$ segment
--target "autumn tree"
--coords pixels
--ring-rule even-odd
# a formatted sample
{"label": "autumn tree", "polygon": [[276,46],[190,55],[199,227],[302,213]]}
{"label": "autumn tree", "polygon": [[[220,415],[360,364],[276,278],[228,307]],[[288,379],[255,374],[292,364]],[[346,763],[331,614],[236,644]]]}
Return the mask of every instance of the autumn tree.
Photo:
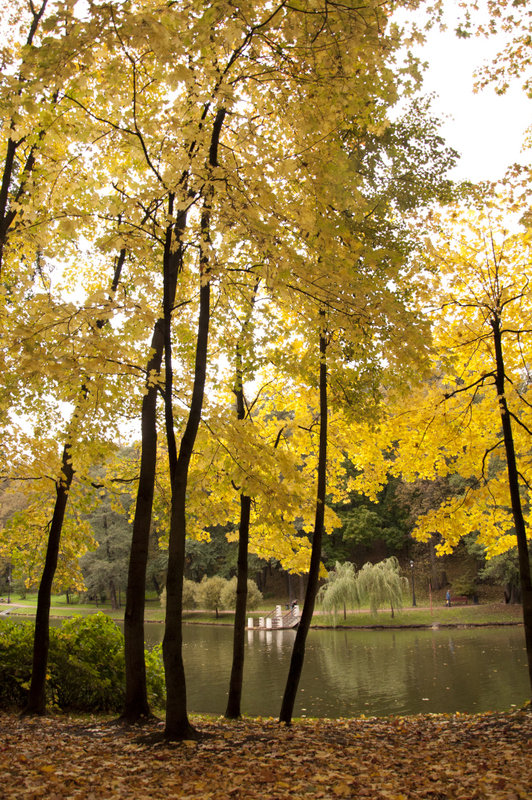
{"label": "autumn tree", "polygon": [[[203,405],[212,292],[225,282],[229,250],[252,242],[254,271],[286,309],[298,298],[311,297],[313,302],[300,313],[313,330],[323,330],[315,309],[332,311],[331,297],[344,282],[315,291],[337,259],[325,251],[340,239],[353,264],[363,248],[367,267],[389,257],[388,246],[374,178],[391,159],[377,159],[375,142],[386,125],[386,107],[398,94],[387,63],[399,41],[384,32],[385,15],[379,4],[306,7],[257,5],[251,10],[224,3],[202,5],[192,14],[188,5],[161,8],[151,0],[128,6],[114,3],[86,8],[46,42],[34,65],[36,80],[47,84],[60,62],[61,90],[53,102],[70,123],[61,146],[72,157],[52,183],[55,217],[51,242],[77,245],[79,232],[92,226],[96,249],[118,268],[127,256],[131,272],[121,283],[123,308],[131,312],[121,330],[126,341],[144,342],[144,355],[111,355],[107,347],[71,371],[70,394],[64,393],[74,408],[56,484],[57,504],[47,577],[55,571],[54,556],[74,472],[74,445],[99,393],[112,401],[114,395],[105,388],[111,363],[144,380],[141,417],[142,451],[129,571],[125,621],[126,657],[126,698],[124,717],[132,721],[148,714],[143,647],[144,592],[157,448],[157,397],[164,389],[172,492],[166,649],[170,692],[167,736],[189,734],[180,651],[180,591],[184,559],[186,486]],[[101,297],[87,304],[82,343],[104,342],[104,322],[112,313],[112,304],[102,303],[101,292],[107,293],[100,258],[91,259],[92,281]],[[61,324],[52,323],[67,348],[76,312],[65,305]],[[359,163],[358,182],[342,183],[350,160]],[[394,181],[385,180],[378,188],[390,208]],[[380,169],[359,167],[368,152]],[[198,316],[197,337],[190,336],[190,320]],[[390,153],[396,150],[399,139],[389,138]],[[64,372],[55,374],[65,386]],[[42,581],[44,597],[50,582]]]}
{"label": "autumn tree", "polygon": [[48,109],[48,104],[53,94],[38,86],[35,76],[31,76],[31,50],[39,46],[38,39],[47,7],[53,3],[43,0],[40,4],[26,3],[14,3],[3,9],[2,20],[5,36],[1,54],[4,78],[1,88],[2,114],[2,145],[3,165],[0,192],[0,276],[2,272],[4,253],[9,234],[20,216],[24,201],[35,166],[37,149],[51,120],[45,121],[45,115],[41,115],[37,126],[33,117],[40,99]]}
{"label": "autumn tree", "polygon": [[[530,37],[531,25],[529,10],[525,3],[517,3],[510,0],[486,0],[480,7],[473,6],[460,29],[462,35],[471,35],[477,33],[486,36],[497,35],[502,47],[494,60],[478,69],[477,76],[479,86],[483,88],[489,85],[493,85],[498,94],[504,94],[511,85],[519,82],[529,97],[532,87],[532,50]],[[463,6],[467,14],[469,2]]]}
{"label": "autumn tree", "polygon": [[[50,596],[60,553],[60,543],[74,472],[73,459],[78,458],[87,465],[96,454],[100,455],[102,447],[94,426],[92,432],[96,439],[87,434],[86,422],[101,404],[96,383],[88,389],[95,365],[101,370],[98,383],[107,371],[105,349],[106,337],[97,335],[107,320],[93,318],[95,308],[77,309],[72,304],[57,302],[44,293],[26,301],[24,312],[11,327],[12,343],[19,341],[21,347],[18,354],[19,376],[23,377],[12,397],[23,404],[24,414],[18,421],[15,409],[3,444],[7,457],[4,463],[12,480],[30,480],[37,486],[40,496],[39,513],[32,518],[32,525],[40,518],[46,542],[43,574],[40,581],[35,633],[35,679],[30,693],[28,709],[41,714],[44,707],[44,685],[46,666]],[[48,502],[42,502],[43,487],[50,481],[49,474],[56,472],[55,499],[51,509]],[[73,404],[72,417],[66,425],[61,418],[61,401]],[[13,449],[24,440],[32,443],[22,459]],[[65,443],[58,459],[57,436]],[[52,515],[48,525],[43,516],[46,512]],[[36,310],[40,311],[39,324],[35,324]],[[11,350],[9,358],[13,358],[17,350]],[[83,333],[79,340],[75,340],[76,333]],[[96,333],[84,336],[90,330]],[[20,524],[16,531],[23,532]],[[13,392],[14,385],[7,385]]]}
{"label": "autumn tree", "polygon": [[[528,485],[523,457],[527,450],[531,429],[528,418],[529,404],[527,397],[529,357],[526,350],[526,340],[530,325],[531,301],[528,270],[530,251],[527,235],[509,234],[505,227],[496,204],[484,216],[470,221],[458,246],[436,254],[436,260],[450,271],[448,293],[442,305],[444,314],[457,317],[454,328],[446,331],[447,345],[455,359],[455,386],[449,386],[444,399],[451,404],[458,399],[459,413],[478,417],[479,407],[488,405],[492,422],[490,433],[494,443],[483,452],[479,484],[476,500],[483,494],[491,520],[498,537],[497,547],[500,552],[509,547],[512,537],[508,523],[511,518],[517,544],[527,655],[532,689],[532,584],[526,520],[522,492]],[[492,503],[505,495],[503,514],[493,513]],[[473,517],[468,497],[464,503],[470,526]],[[506,474],[497,463],[501,454]],[[471,226],[478,237],[470,242]],[[498,422],[493,412],[498,412]]]}
{"label": "autumn tree", "polygon": [[[207,334],[209,318],[208,295],[215,264],[212,224],[214,219],[237,221],[232,203],[237,200],[237,191],[245,188],[252,215],[244,208],[247,235],[256,238],[261,227],[267,240],[262,248],[262,261],[275,265],[278,260],[272,250],[273,242],[285,241],[291,255],[277,266],[278,273],[289,275],[293,268],[293,258],[301,263],[303,254],[297,255],[293,228],[311,229],[316,215],[311,209],[314,197],[325,191],[322,204],[331,186],[332,165],[339,167],[337,134],[318,140],[315,132],[323,129],[323,120],[317,120],[312,110],[320,106],[319,99],[326,90],[331,131],[347,115],[368,106],[368,93],[376,100],[389,84],[387,72],[373,71],[375,48],[381,34],[379,12],[370,6],[363,10],[346,7],[312,9],[307,15],[304,10],[279,6],[273,10],[255,9],[255,22],[237,18],[240,29],[234,26],[231,33],[238,43],[220,72],[232,91],[211,111],[214,122],[209,154],[205,161],[209,178],[200,217],[201,236],[199,258],[201,281],[195,376],[188,416],[179,452],[183,468],[176,462],[176,470],[172,471],[173,503],[169,553],[169,575],[176,585],[168,588],[165,648],[168,689],[166,736],[175,739],[190,734],[185,708],[184,674],[179,653],[181,647],[180,634],[179,584],[183,558],[185,530],[185,491],[192,448],[197,434],[205,384]],[[235,191],[220,195],[218,182],[230,169],[236,144],[233,112],[238,88],[241,102],[258,111],[253,136],[255,154],[260,152],[260,162],[269,153],[277,153],[280,160],[290,156],[289,163],[279,178],[269,166],[273,182],[269,194],[258,190],[255,173],[248,183],[243,161],[239,163]],[[294,221],[294,187],[306,174],[311,180],[307,198],[299,210],[302,218]],[[267,66],[267,77],[257,95],[247,59],[248,51],[254,65]],[[355,86],[362,62],[362,52],[365,67],[378,81],[363,88]],[[262,208],[283,210],[271,231],[264,224]],[[291,50],[295,63],[277,60]],[[304,150],[308,153],[301,164],[292,154]],[[392,40],[383,38],[382,54],[390,50]],[[267,106],[268,110],[268,128],[260,118]],[[227,196],[231,202],[231,216],[226,216]],[[346,110],[346,97],[352,97],[352,109]],[[342,43],[342,59],[337,46],[340,36]],[[334,53],[334,57],[327,61],[324,53]],[[278,41],[277,50],[272,50],[272,41]],[[168,403],[169,391],[167,380],[165,397]],[[269,273],[275,284],[275,274],[270,268]],[[352,81],[354,93],[350,94],[348,87]],[[305,191],[301,183],[297,197]],[[326,161],[336,148],[331,162]],[[321,264],[316,273],[324,273]],[[324,508],[319,515],[322,523]],[[315,58],[319,46],[321,55]]]}
{"label": "autumn tree", "polygon": [[[463,478],[462,491],[442,498],[442,502],[419,518],[413,533],[418,539],[427,540],[437,531],[443,539],[437,550],[450,553],[464,535],[475,534],[488,559],[517,547],[528,663],[532,671],[531,628],[532,617],[529,546],[527,541],[530,431],[529,368],[528,334],[530,329],[531,300],[529,285],[530,244],[528,235],[509,228],[511,220],[506,211],[504,197],[487,197],[483,209],[466,211],[460,209],[435,223],[432,239],[425,244],[427,275],[427,303],[431,303],[434,335],[433,378],[414,392],[408,405],[387,415],[374,437],[386,455],[386,468],[410,481],[433,479],[457,474]],[[369,492],[381,482],[385,456],[377,457],[370,466],[367,462],[362,481]]]}
{"label": "autumn tree", "polygon": [[[160,282],[154,297],[148,299],[153,329],[145,372],[145,388],[141,414],[142,448],[139,484],[134,520],[125,616],[126,690],[124,717],[131,720],[149,714],[146,691],[143,630],[145,580],[157,450],[156,402],[160,387],[159,379],[165,344],[165,315],[173,308],[178,276],[182,272],[183,242],[189,208],[201,198],[205,177],[194,165],[203,161],[205,154],[204,128],[212,124],[208,118],[211,99],[220,89],[217,67],[207,58],[203,61],[202,46],[208,41],[210,29],[201,14],[191,30],[189,9],[159,9],[155,3],[148,2],[127,8],[119,4],[90,8],[90,14],[79,22],[75,35],[97,40],[103,45],[96,59],[90,49],[72,59],[69,67],[79,77],[64,95],[71,108],[82,113],[87,127],[100,142],[94,157],[105,157],[113,178],[107,181],[109,218],[119,220],[121,242],[142,261],[161,274],[165,292],[160,293]],[[146,295],[154,288],[145,272],[132,285]],[[115,82],[117,76],[126,74],[130,80]],[[174,91],[174,102],[170,111],[168,98]],[[212,68],[205,79],[204,64]],[[137,322],[143,323],[146,317],[142,311]],[[205,9],[205,20],[213,11]]]}
{"label": "autumn tree", "polygon": [[[239,718],[242,687],[243,682],[245,621],[248,604],[248,564],[249,534],[252,498],[243,487],[240,487],[240,511],[238,529],[237,577],[235,591],[235,614],[233,644],[233,656],[226,711],[225,716],[229,718]],[[243,422],[247,415],[244,391],[244,364],[243,353],[249,333],[249,329],[255,301],[260,281],[256,279],[248,301],[245,315],[242,320],[240,334],[235,347],[235,374],[234,389],[237,421]]]}
{"label": "autumn tree", "polygon": [[[107,166],[96,160],[92,128],[88,128],[71,98],[85,78],[80,67],[87,40],[93,41],[70,4],[48,2],[38,7],[28,4],[28,33],[19,33],[26,44],[10,63],[19,70],[8,73],[6,95],[9,100],[10,124],[2,129],[8,132],[2,187],[2,246],[8,243],[9,264],[2,296],[3,340],[11,355],[20,347],[23,354],[16,377],[22,382],[14,393],[15,378],[6,382],[4,395],[11,396],[11,415],[16,397],[35,430],[61,431],[57,404],[67,402],[73,410],[70,425],[59,434],[64,443],[59,465],[48,441],[49,464],[45,465],[44,452],[34,459],[36,474],[57,474],[44,573],[40,584],[36,626],[34,676],[27,710],[43,711],[49,598],[60,549],[61,533],[73,477],[84,457],[77,461],[78,443],[85,442],[84,426],[103,396],[110,398],[114,389],[102,388],[104,374],[117,389],[116,372],[120,359],[116,342],[113,356],[104,351],[108,343],[102,330],[108,320],[126,256],[124,248],[116,247],[117,217],[102,199],[110,185]],[[57,299],[69,279],[86,297],[85,307]],[[82,231],[91,237],[83,245],[89,270],[79,268],[74,272],[68,258],[79,257],[79,244]],[[61,266],[66,282],[54,280],[50,260],[59,250],[64,260]],[[100,187],[96,207],[88,185]],[[53,354],[52,358],[43,359],[36,370],[37,354]],[[39,398],[29,406],[30,387]],[[114,266],[114,275],[106,286],[108,268]],[[8,459],[16,475],[17,457]],[[43,409],[52,396],[51,413]],[[23,28],[22,15],[13,28]],[[20,446],[23,426],[17,426]],[[21,3],[10,10],[15,13],[23,7]],[[22,281],[22,267],[30,279]],[[102,223],[108,211],[109,227]],[[92,184],[87,181],[89,161]],[[92,273],[82,286],[88,271]],[[86,254],[93,245],[90,259]]]}
{"label": "autumn tree", "polygon": [[[38,589],[46,556],[47,546],[47,528],[53,512],[53,498],[50,494],[48,479],[40,481],[34,481],[28,491],[25,508],[13,514],[3,527],[0,554],[7,559],[11,567],[12,578],[21,584],[28,592]],[[85,587],[79,559],[93,543],[90,528],[78,510],[74,506],[73,513],[67,516],[64,522],[64,536],[62,546],[58,553],[57,567],[54,576],[52,585],[55,591],[67,589],[74,591],[82,591]]]}
{"label": "autumn tree", "polygon": [[[310,281],[303,271],[293,270],[289,286],[296,307],[319,338],[319,359],[315,365],[318,381],[317,417],[320,433],[318,452],[316,511],[309,576],[301,621],[296,635],[290,668],[279,719],[289,725],[304,659],[305,643],[317,595],[324,527],[323,512],[326,503],[329,408],[346,408],[346,413],[375,416],[384,384],[400,386],[403,392],[416,371],[422,371],[426,342],[422,339],[428,325],[416,311],[412,299],[416,294],[414,277],[415,267],[409,259],[412,242],[405,228],[397,223],[397,210],[412,210],[416,191],[418,205],[430,202],[443,187],[438,181],[424,185],[422,175],[413,181],[414,193],[392,193],[393,182],[388,182],[386,147],[379,153],[376,136],[368,162],[364,161],[364,147],[360,147],[360,126],[355,122],[347,126],[338,152],[346,159],[344,177],[357,164],[352,191],[357,202],[341,196],[327,207],[320,207],[315,197],[314,222],[315,238],[305,237],[305,268],[310,263],[314,269],[314,278]],[[433,165],[440,181],[450,154],[440,153]],[[356,195],[354,188],[362,176]],[[392,158],[393,171],[398,163]],[[329,156],[329,163],[334,163],[334,156]]]}

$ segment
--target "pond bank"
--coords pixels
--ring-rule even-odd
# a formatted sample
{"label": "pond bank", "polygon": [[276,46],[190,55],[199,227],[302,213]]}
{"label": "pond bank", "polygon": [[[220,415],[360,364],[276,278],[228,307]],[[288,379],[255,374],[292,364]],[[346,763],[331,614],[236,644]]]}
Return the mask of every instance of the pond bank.
{"label": "pond bank", "polygon": [[[523,620],[518,617],[513,619],[491,619],[475,621],[471,619],[455,620],[448,622],[442,622],[435,620],[424,622],[365,622],[332,624],[319,622],[314,623],[310,626],[312,630],[391,630],[437,630],[471,628],[504,627],[515,627],[523,624]],[[101,608],[82,611],[76,608],[69,614],[58,614],[50,613],[50,619],[55,621],[70,619],[76,616],[87,616],[101,612],[105,614],[115,622],[121,624],[124,620],[123,613],[117,613]],[[16,606],[12,605],[0,611],[0,619],[29,620],[35,619],[35,613],[26,613],[19,609],[26,609],[26,606]],[[183,625],[213,625],[223,627],[233,627],[233,619],[216,618],[202,619],[196,619],[192,616],[188,616],[183,619]],[[153,625],[164,625],[164,619],[154,619],[147,616],[143,623]],[[13,608],[18,608],[14,613],[9,613]],[[207,616],[205,612],[198,612],[198,616],[203,614]]]}
{"label": "pond bank", "polygon": [[[458,622],[454,623],[410,624],[387,625],[383,624],[367,625],[335,625],[311,624],[310,629],[315,630],[334,630],[338,631],[347,630],[388,630],[392,631],[399,630],[435,630],[500,627],[515,627],[524,625],[522,621],[497,621],[492,622]],[[188,619],[183,621],[184,625],[206,626],[233,627],[233,622],[210,620],[198,620]],[[36,615],[18,614],[12,615],[0,614],[0,619],[18,619],[26,621],[34,620]],[[50,619],[55,621],[71,619],[76,616],[76,612],[70,616],[50,614]],[[146,619],[144,624],[164,625],[164,620],[154,620]],[[107,614],[115,623],[123,624],[123,618]],[[249,630],[259,631],[259,627]],[[89,613],[99,613],[95,611]]]}

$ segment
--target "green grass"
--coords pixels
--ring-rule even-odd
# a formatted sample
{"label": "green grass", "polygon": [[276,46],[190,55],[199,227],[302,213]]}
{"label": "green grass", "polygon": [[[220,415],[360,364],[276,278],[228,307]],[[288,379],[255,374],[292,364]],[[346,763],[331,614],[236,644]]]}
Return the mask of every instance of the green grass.
{"label": "green grass", "polygon": [[[426,626],[450,624],[455,625],[488,624],[498,624],[522,622],[522,611],[521,606],[510,606],[500,603],[491,603],[487,604],[448,607],[434,606],[432,611],[428,608],[407,608],[395,613],[393,619],[389,610],[381,610],[376,614],[363,610],[348,613],[345,621],[342,613],[336,616],[336,627],[346,627],[389,626],[394,627],[422,625]],[[313,625],[333,625],[333,617],[329,614],[319,613],[313,617]]]}
{"label": "green grass", "polygon": [[[437,600],[431,609],[420,604],[417,608],[405,608],[392,618],[389,610],[380,610],[376,615],[365,609],[348,612],[346,621],[341,613],[337,615],[336,619],[317,608],[313,620],[314,626],[363,627],[372,627],[379,626],[394,627],[422,625],[426,626],[451,624],[456,625],[522,623],[522,606],[509,606],[499,602],[492,602],[447,608],[442,600]],[[124,607],[114,610],[109,606],[93,603],[66,603],[65,595],[52,595],[51,616],[56,617],[84,616],[102,611],[118,621],[123,619]],[[195,610],[184,612],[184,621],[192,623],[232,624],[234,620],[234,613],[222,611],[217,619],[214,611]],[[25,599],[13,598],[9,607],[10,616],[34,617],[37,603],[37,595],[28,595]],[[164,622],[165,612],[157,600],[148,598],[145,613],[145,621]],[[272,611],[277,603],[273,600],[262,604],[260,609],[248,614],[256,619]]]}
{"label": "green grass", "polygon": [[[123,609],[113,612],[109,606],[93,603],[66,602],[66,597],[63,593],[62,595],[52,595],[51,602],[51,615],[58,617],[70,617],[76,615],[86,616],[94,613],[97,611],[102,611],[113,616],[119,617],[123,616]],[[35,616],[37,604],[37,594],[29,594],[24,598],[20,598],[16,596],[12,597],[10,605],[4,605],[2,610],[9,608],[9,616],[26,616],[30,617]]]}

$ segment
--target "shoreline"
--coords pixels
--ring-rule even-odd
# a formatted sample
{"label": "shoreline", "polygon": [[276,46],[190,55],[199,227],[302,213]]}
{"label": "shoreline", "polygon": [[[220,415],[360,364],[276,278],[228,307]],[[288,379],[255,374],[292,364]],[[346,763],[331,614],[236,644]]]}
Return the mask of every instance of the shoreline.
{"label": "shoreline", "polygon": [[[336,631],[355,630],[435,630],[498,627],[510,627],[523,626],[523,620],[516,621],[462,622],[446,622],[418,623],[390,625],[378,623],[373,625],[330,625],[317,623],[310,626],[310,630],[332,630]],[[226,627],[234,628],[233,622],[212,621],[185,619],[183,625]],[[12,615],[7,613],[0,613],[0,619],[21,619],[25,621],[34,620],[35,615],[18,613]],[[85,614],[58,615],[50,614],[50,620],[69,620],[77,616],[87,617],[100,612],[98,610]],[[164,625],[164,620],[153,620],[145,619],[144,624]],[[116,623],[123,623],[123,618],[106,614]],[[266,628],[245,628],[249,631],[266,632]]]}

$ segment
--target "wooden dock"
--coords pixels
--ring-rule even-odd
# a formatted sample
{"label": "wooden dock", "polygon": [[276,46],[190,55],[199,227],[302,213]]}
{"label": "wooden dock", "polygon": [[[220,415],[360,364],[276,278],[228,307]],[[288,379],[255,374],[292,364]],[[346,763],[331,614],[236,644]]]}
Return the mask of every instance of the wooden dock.
{"label": "wooden dock", "polygon": [[280,605],[276,606],[275,610],[263,617],[259,617],[258,621],[251,617],[248,618],[248,630],[283,630],[297,628],[301,618],[300,607],[296,604],[288,610],[283,611]]}

